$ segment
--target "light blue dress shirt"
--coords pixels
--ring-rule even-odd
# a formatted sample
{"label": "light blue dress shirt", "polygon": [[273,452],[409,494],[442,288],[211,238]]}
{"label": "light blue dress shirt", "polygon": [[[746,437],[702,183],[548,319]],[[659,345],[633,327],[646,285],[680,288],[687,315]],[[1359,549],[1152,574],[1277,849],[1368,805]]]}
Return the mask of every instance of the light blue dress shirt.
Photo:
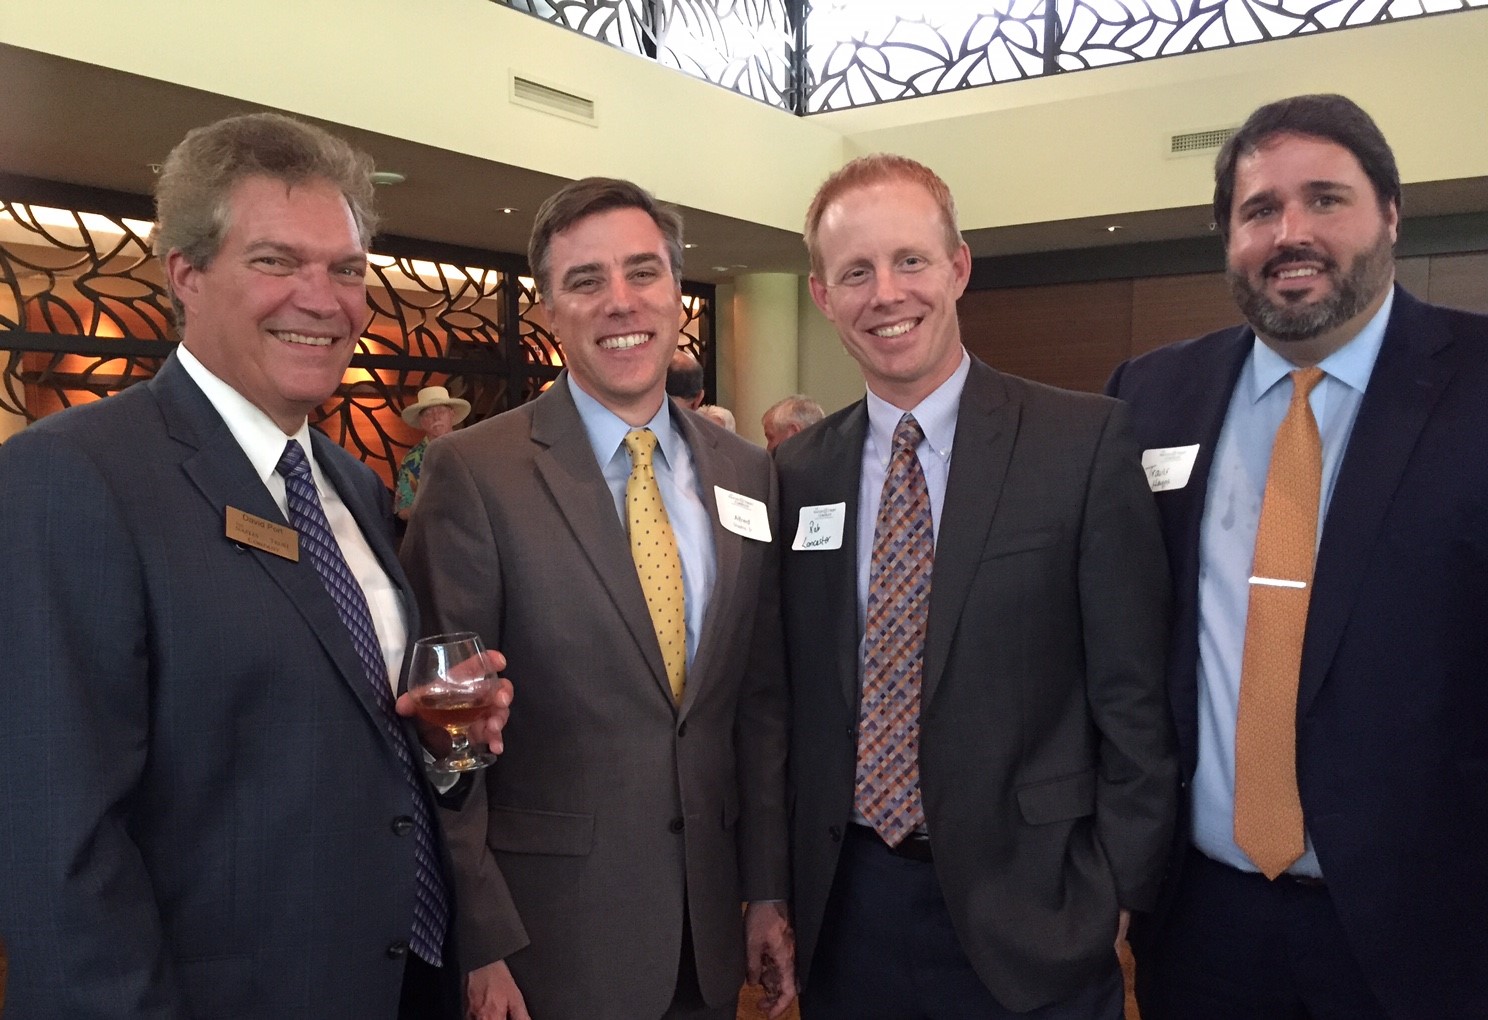
{"label": "light blue dress shirt", "polygon": [[[716,564],[711,519],[689,449],[672,423],[673,403],[664,397],[660,409],[650,422],[641,427],[650,429],[658,439],[652,465],[678,546],[683,574],[687,659],[690,668],[695,657],[705,613],[716,576]],[[625,525],[625,493],[632,465],[623,441],[631,427],[568,378],[567,384],[610,492],[621,524]]]}
{"label": "light blue dress shirt", "polygon": [[[1198,762],[1191,789],[1194,844],[1209,857],[1250,873],[1258,870],[1235,843],[1233,828],[1235,731],[1255,541],[1273,441],[1293,395],[1289,373],[1297,367],[1257,339],[1238,377],[1215,450],[1200,533],[1198,704]],[[1379,311],[1348,344],[1319,363],[1326,375],[1310,395],[1310,405],[1319,427],[1323,456],[1318,532],[1320,538],[1348,441],[1382,342],[1393,303],[1393,290]],[[1293,875],[1322,876],[1309,833],[1304,854],[1289,870]]]}

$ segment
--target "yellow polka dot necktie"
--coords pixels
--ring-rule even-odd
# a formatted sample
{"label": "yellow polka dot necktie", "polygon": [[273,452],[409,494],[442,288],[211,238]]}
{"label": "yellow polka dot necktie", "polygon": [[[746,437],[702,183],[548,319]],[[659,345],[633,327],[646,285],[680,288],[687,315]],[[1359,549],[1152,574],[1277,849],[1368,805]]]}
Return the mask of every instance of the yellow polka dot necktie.
{"label": "yellow polka dot necktie", "polygon": [[626,490],[626,513],[631,552],[660,646],[674,700],[680,703],[684,689],[687,655],[684,592],[679,552],[652,465],[652,457],[657,441],[656,435],[647,428],[627,432],[624,442],[633,463]]}
{"label": "yellow polka dot necktie", "polygon": [[1322,472],[1320,433],[1309,403],[1310,393],[1323,377],[1322,369],[1314,367],[1292,371],[1293,397],[1274,440],[1257,533],[1245,636],[1236,733],[1234,826],[1236,843],[1264,875],[1274,880],[1303,854],[1305,847],[1303,816],[1296,776],[1296,714],[1301,658],[1313,579]]}

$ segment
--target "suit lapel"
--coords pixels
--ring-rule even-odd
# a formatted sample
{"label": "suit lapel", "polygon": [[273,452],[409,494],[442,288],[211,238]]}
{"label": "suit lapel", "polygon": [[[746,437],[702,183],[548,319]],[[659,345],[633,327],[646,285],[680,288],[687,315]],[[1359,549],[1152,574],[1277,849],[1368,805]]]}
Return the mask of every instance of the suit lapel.
{"label": "suit lapel", "polygon": [[921,700],[927,704],[934,695],[948,659],[951,641],[986,544],[1012,453],[1021,406],[1012,400],[999,373],[974,358],[960,400],[950,469],[937,540],[931,587]]}
{"label": "suit lapel", "polygon": [[1323,528],[1308,619],[1299,692],[1299,713],[1305,713],[1321,686],[1362,583],[1364,572],[1392,499],[1419,436],[1450,378],[1452,365],[1444,355],[1451,339],[1425,306],[1397,287],[1390,321],[1346,449]]}
{"label": "suit lapel", "polygon": [[[809,467],[811,475],[805,480],[807,500],[791,499],[792,508],[845,502],[842,548],[834,554],[810,552],[796,553],[803,564],[819,564],[824,574],[822,588],[827,594],[827,604],[819,608],[825,618],[820,633],[842,635],[835,650],[842,695],[847,706],[856,713],[858,707],[861,648],[857,559],[859,500],[863,451],[868,425],[866,401],[859,401],[835,424],[825,428],[819,452]],[[788,549],[793,540],[799,521],[781,516],[779,541]]]}
{"label": "suit lapel", "polygon": [[719,452],[715,442],[678,412],[672,415],[673,426],[687,443],[702,492],[702,501],[709,512],[716,567],[713,589],[710,593],[692,666],[688,670],[681,711],[685,715],[715,667],[713,663],[719,649],[726,646],[725,634],[740,614],[752,608],[741,605],[738,598],[743,538],[722,527],[714,486],[737,492],[741,491],[736,463]]}
{"label": "suit lapel", "polygon": [[624,526],[614,509],[609,491],[579,414],[573,403],[565,374],[532,405],[532,440],[542,448],[535,457],[535,465],[560,514],[600,580],[603,587],[654,675],[653,679],[671,701],[671,690],[660,648],[630,552]]}
{"label": "suit lapel", "polygon": [[[225,523],[225,510],[230,505],[259,518],[289,524],[221,417],[173,356],[151,382],[158,397],[169,435],[194,449],[182,459],[182,470]],[[314,566],[303,556],[297,564],[253,547],[244,552],[256,560],[302,616],[356,698],[374,722],[381,717],[381,708],[375,703],[349,635]],[[349,485],[337,488],[346,499]],[[402,583],[401,571],[391,575]],[[356,506],[356,500],[347,498],[348,506]],[[377,529],[364,527],[370,537]],[[376,725],[377,733],[384,734],[384,727]]]}

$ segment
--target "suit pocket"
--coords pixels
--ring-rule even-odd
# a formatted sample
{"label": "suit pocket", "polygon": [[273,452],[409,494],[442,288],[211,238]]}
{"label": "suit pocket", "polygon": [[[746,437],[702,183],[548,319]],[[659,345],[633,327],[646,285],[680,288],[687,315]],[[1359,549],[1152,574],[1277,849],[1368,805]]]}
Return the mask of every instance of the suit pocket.
{"label": "suit pocket", "polygon": [[585,856],[592,850],[594,838],[594,815],[522,809],[490,805],[487,844],[494,850],[507,852],[564,856]]}
{"label": "suit pocket", "polygon": [[1093,814],[1095,809],[1095,794],[1096,774],[1093,769],[1084,772],[1022,786],[1017,791],[1019,807],[1024,820],[1031,825],[1042,825],[1071,820]]}
{"label": "suit pocket", "polygon": [[1057,526],[1019,531],[1008,535],[1001,535],[994,532],[984,549],[981,559],[986,561],[1049,547],[1058,543],[1062,536],[1062,529]]}

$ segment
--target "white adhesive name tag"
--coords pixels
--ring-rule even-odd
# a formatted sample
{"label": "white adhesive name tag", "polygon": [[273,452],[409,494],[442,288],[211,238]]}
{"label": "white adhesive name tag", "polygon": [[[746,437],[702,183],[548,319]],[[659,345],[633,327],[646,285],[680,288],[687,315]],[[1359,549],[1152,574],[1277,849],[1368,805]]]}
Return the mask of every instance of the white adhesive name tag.
{"label": "white adhesive name tag", "polygon": [[798,528],[791,549],[797,551],[837,550],[842,546],[846,502],[840,502],[834,504],[805,506],[800,509]]}
{"label": "white adhesive name tag", "polygon": [[724,528],[743,537],[764,542],[771,541],[767,509],[762,501],[715,486],[715,495],[720,522]]}
{"label": "white adhesive name tag", "polygon": [[1164,491],[1184,488],[1188,483],[1200,445],[1194,444],[1189,446],[1144,450],[1141,460],[1142,466],[1147,475],[1151,491],[1155,493]]}

